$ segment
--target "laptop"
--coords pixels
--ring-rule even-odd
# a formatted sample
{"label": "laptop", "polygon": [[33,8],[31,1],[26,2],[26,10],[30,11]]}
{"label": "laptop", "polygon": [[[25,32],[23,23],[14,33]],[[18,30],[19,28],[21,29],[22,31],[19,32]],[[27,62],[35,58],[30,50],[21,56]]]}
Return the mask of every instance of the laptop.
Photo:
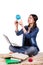
{"label": "laptop", "polygon": [[14,42],[16,43],[12,43],[9,39],[7,35],[3,34],[3,35],[9,44],[13,46],[17,46],[22,47],[22,39],[18,37],[15,39],[18,39]]}

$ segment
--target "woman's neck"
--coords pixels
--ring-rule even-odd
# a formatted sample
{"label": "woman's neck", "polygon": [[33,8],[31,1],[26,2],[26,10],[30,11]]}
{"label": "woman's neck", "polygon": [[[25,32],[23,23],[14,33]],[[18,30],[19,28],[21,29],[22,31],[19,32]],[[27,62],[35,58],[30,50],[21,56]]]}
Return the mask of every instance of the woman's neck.
{"label": "woman's neck", "polygon": [[33,23],[31,23],[30,25],[31,29],[33,27]]}

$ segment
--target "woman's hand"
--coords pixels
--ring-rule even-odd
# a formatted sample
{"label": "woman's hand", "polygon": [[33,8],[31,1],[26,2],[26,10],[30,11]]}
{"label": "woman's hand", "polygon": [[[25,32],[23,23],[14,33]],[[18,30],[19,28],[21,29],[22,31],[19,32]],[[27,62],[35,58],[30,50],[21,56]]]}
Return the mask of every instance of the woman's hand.
{"label": "woman's hand", "polygon": [[15,30],[17,33],[18,29],[18,21],[15,21],[14,23],[16,28]]}
{"label": "woman's hand", "polygon": [[22,27],[23,27],[23,23],[22,20],[19,22],[17,23]]}
{"label": "woman's hand", "polygon": [[15,21],[14,23],[17,28],[18,25],[18,21]]}
{"label": "woman's hand", "polygon": [[23,25],[22,19],[18,24],[22,27],[24,33],[28,33],[27,32],[24,26]]}

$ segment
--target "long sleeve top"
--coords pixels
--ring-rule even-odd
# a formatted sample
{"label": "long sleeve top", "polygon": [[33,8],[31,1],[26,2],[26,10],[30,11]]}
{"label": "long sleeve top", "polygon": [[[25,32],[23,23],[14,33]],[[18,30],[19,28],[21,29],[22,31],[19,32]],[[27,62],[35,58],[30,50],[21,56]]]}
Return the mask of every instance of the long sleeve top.
{"label": "long sleeve top", "polygon": [[[36,41],[36,37],[39,30],[39,28],[37,27],[33,28],[32,27],[29,33],[28,32],[26,33],[23,32],[23,29],[21,29],[21,30],[16,32],[16,36],[17,34],[18,36],[22,34],[23,34],[23,46],[35,46],[38,50],[39,52],[39,49]],[[28,26],[24,26],[26,30],[27,32],[28,30]]]}

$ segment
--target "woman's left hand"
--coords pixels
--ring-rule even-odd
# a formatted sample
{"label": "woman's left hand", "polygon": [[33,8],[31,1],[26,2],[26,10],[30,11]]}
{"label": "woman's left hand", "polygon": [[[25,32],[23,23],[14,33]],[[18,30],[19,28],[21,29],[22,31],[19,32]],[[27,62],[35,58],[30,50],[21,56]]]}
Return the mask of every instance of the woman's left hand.
{"label": "woman's left hand", "polygon": [[23,27],[23,23],[22,20],[19,22],[17,23],[22,27]]}
{"label": "woman's left hand", "polygon": [[28,33],[27,32],[24,26],[23,25],[22,19],[18,24],[22,27],[24,33]]}

